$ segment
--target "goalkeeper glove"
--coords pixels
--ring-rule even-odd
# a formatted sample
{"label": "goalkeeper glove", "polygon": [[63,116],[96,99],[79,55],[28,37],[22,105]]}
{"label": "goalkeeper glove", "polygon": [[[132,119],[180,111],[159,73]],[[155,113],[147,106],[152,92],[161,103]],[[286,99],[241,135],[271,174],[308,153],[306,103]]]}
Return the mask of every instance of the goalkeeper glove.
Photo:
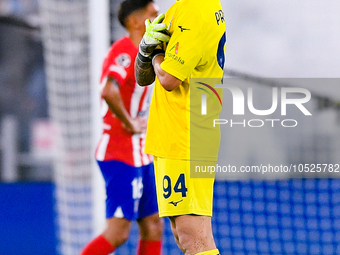
{"label": "goalkeeper glove", "polygon": [[145,20],[146,31],[139,45],[139,52],[143,57],[148,58],[151,60],[150,57],[153,52],[154,52],[155,48],[163,42],[168,42],[170,38],[170,36],[166,34],[167,30],[166,31],[167,26],[166,24],[161,22],[164,20],[165,16],[164,14],[161,14],[156,18],[151,23],[149,19]]}

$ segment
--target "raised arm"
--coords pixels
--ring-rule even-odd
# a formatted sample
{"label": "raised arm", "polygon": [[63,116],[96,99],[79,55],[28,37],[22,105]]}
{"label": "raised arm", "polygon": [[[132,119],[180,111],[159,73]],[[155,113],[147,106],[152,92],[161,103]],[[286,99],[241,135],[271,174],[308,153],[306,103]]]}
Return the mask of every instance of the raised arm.
{"label": "raised arm", "polygon": [[139,45],[139,51],[135,61],[135,75],[137,83],[142,86],[146,86],[152,84],[155,79],[155,72],[152,63],[152,58],[157,52],[156,47],[160,45],[163,42],[168,42],[170,38],[166,33],[166,24],[162,23],[165,17],[165,14],[161,14],[151,23],[149,19],[145,20],[146,31]]}
{"label": "raised arm", "polygon": [[135,75],[137,83],[141,86],[145,86],[149,85],[153,83],[155,79],[155,72],[150,58],[142,56],[139,52],[138,54],[135,61]]}
{"label": "raised arm", "polygon": [[182,82],[181,80],[163,70],[161,67],[161,64],[164,60],[164,54],[158,54],[157,56],[156,54],[152,61],[154,69],[154,71],[160,82],[160,83],[165,90],[170,91],[171,91],[177,88]]}

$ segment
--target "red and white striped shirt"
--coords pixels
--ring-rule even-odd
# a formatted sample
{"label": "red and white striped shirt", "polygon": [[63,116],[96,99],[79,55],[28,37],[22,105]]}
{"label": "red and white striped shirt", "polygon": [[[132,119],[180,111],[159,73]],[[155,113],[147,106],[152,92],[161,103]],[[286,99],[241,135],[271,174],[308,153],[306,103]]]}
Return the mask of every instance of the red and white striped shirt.
{"label": "red and white striped shirt", "polygon": [[[101,80],[101,84],[105,85],[108,77],[115,79],[119,85],[120,92],[122,100],[126,109],[132,118],[146,115],[149,107],[150,95],[151,90],[150,86],[142,87],[137,84],[134,75],[134,63],[138,50],[129,37],[123,37],[112,45],[103,63]],[[101,113],[103,117],[103,132],[101,138],[97,147],[95,156],[97,160],[102,161],[115,160],[123,162],[129,165],[137,167],[146,165],[152,162],[152,156],[144,153],[145,137],[145,133],[139,134],[132,134],[123,127],[121,121],[110,111],[108,106],[103,98],[101,101]]]}

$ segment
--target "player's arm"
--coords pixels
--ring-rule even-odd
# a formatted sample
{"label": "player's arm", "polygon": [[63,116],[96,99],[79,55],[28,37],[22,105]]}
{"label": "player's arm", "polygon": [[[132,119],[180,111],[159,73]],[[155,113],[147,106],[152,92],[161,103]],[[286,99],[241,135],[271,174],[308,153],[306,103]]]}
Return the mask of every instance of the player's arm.
{"label": "player's arm", "polygon": [[137,83],[143,86],[151,84],[155,80],[155,76],[157,76],[160,82],[164,89],[168,90],[166,91],[171,91],[175,89],[180,85],[182,81],[170,74],[163,70],[160,65],[163,62],[164,58],[164,54],[161,53],[154,56],[152,62],[145,62],[138,60],[137,59],[135,67],[136,73],[136,77],[138,77]]}
{"label": "player's arm", "polygon": [[141,86],[147,86],[151,84],[155,81],[155,72],[150,59],[146,58],[143,58],[138,52],[138,54],[135,61],[135,74],[136,82]]}
{"label": "player's arm", "polygon": [[163,70],[161,67],[161,64],[164,60],[164,55],[160,54],[155,56],[152,62],[153,63],[154,71],[162,86],[165,90],[170,91],[171,91],[177,88],[182,82],[181,80]]}
{"label": "player's arm", "polygon": [[152,60],[156,47],[163,42],[168,42],[170,38],[166,33],[166,24],[162,23],[165,17],[165,14],[160,14],[152,23],[147,19],[145,22],[146,27],[146,31],[139,45],[139,51],[136,58],[135,63],[135,75],[137,83],[142,86],[146,86],[152,84],[155,79],[155,72],[152,64]]}
{"label": "player's arm", "polygon": [[146,127],[146,121],[144,118],[138,117],[134,119],[130,116],[125,107],[122,100],[120,93],[119,86],[115,79],[108,77],[107,81],[102,90],[101,95],[108,105],[110,110],[122,121],[124,127],[132,133],[140,133],[144,131]]}

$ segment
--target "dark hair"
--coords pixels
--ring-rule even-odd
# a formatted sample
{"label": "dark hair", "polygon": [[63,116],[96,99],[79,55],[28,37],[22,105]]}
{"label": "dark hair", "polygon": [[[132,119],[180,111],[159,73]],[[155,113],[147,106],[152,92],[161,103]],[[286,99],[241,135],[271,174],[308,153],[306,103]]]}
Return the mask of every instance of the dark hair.
{"label": "dark hair", "polygon": [[120,8],[118,14],[118,18],[122,26],[126,27],[126,18],[133,12],[137,10],[145,8],[150,2],[153,2],[153,0],[125,0],[120,4]]}

